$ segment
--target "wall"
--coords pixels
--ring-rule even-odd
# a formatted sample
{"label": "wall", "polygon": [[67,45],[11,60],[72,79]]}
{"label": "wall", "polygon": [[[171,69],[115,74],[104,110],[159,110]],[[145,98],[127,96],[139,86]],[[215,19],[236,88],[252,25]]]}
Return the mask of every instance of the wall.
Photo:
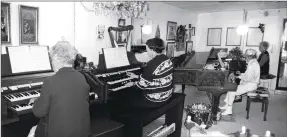
{"label": "wall", "polygon": [[[94,64],[98,64],[98,53],[102,48],[111,47],[110,40],[107,30],[109,26],[118,26],[118,18],[114,18],[102,16],[96,16],[94,12],[86,11],[88,9],[92,9],[92,3],[88,2],[81,3],[76,1],[76,14],[75,18],[76,22],[76,36],[75,43],[76,47],[83,55],[87,57],[88,61],[93,61]],[[152,19],[152,32],[150,36],[153,37],[155,36],[155,31],[158,24],[160,27],[161,37],[164,41],[166,38],[166,29],[167,21],[174,21],[180,24],[185,23],[183,24],[196,23],[195,18],[198,16],[192,15],[189,11],[185,10],[159,2],[149,2],[150,7],[150,11],[148,13],[146,18]],[[106,26],[105,31],[105,37],[102,41],[97,39],[97,27],[99,24],[103,24]],[[140,33],[133,33],[133,39],[132,43],[134,44],[137,39],[140,39]],[[126,19],[126,25],[131,24],[131,19]]]}
{"label": "wall", "polygon": [[[258,27],[259,23],[265,23],[265,31],[263,40],[269,42],[270,46],[269,51],[271,55],[270,60],[271,58],[270,67],[271,65],[270,72],[272,74],[277,75],[279,56],[280,49],[281,45],[281,40],[283,28],[283,18],[287,17],[287,9],[269,9],[269,16],[265,17],[262,10],[256,10],[248,11],[247,18],[247,22],[250,27]],[[196,35],[196,39],[195,50],[198,51],[208,51],[213,47],[207,46],[207,29],[210,28],[218,27],[222,28],[221,44],[221,48],[227,47],[225,45],[226,37],[226,33],[227,27],[235,27],[242,23],[243,23],[243,11],[230,11],[226,12],[203,13],[198,15]],[[258,47],[245,47],[246,43],[245,38],[247,36],[243,36],[241,48],[244,51],[249,48],[252,48],[258,51]],[[276,83],[276,77],[272,82],[272,89],[275,89]],[[228,46],[229,50],[234,47]]]}
{"label": "wall", "polygon": [[73,2],[10,2],[11,25],[11,44],[2,44],[5,45],[9,45],[16,46],[20,45],[19,38],[19,5],[31,6],[38,7],[39,9],[39,33],[38,35],[39,45],[45,45],[52,46],[63,37],[73,45],[74,45],[74,29]]}

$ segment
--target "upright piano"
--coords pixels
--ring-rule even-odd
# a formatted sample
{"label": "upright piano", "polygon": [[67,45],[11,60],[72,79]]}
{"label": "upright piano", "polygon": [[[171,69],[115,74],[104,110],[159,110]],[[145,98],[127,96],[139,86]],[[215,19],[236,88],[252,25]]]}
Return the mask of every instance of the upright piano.
{"label": "upright piano", "polygon": [[[217,121],[218,117],[217,115],[218,109],[219,101],[221,94],[225,93],[228,91],[226,90],[235,91],[237,87],[238,86],[231,83],[229,83],[228,80],[229,71],[227,70],[223,71],[219,69],[217,70],[207,69],[209,68],[215,64],[217,65],[219,64],[216,57],[218,52],[222,49],[216,49],[212,48],[210,51],[206,52],[194,52],[194,51],[190,54],[184,57],[179,62],[174,70],[174,84],[181,84],[182,86],[182,92],[186,91],[185,90],[185,86],[188,85],[196,86],[198,88],[203,88],[201,87],[212,89],[210,90],[206,90],[209,94],[207,95],[211,95],[212,105],[213,120]],[[188,60],[184,60],[185,58],[189,58]],[[228,87],[228,90],[223,88]]]}

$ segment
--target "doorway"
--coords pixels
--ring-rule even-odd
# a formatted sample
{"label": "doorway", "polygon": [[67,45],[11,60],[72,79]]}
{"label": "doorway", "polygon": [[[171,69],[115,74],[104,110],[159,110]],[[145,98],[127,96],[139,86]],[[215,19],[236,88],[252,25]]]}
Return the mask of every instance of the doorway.
{"label": "doorway", "polygon": [[282,46],[280,50],[279,62],[278,67],[277,80],[276,89],[280,90],[284,90],[287,91],[287,37],[286,39],[287,35],[287,19],[284,19],[283,22],[283,35],[285,38],[283,39],[285,39]]}

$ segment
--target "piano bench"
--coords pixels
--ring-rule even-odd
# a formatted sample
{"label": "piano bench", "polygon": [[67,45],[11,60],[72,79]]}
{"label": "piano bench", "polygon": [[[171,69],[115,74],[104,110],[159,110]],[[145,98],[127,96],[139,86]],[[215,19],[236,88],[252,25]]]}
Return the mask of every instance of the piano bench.
{"label": "piano bench", "polygon": [[185,95],[186,94],[178,93],[173,93],[173,94],[170,100],[164,105],[160,107],[156,108],[140,108],[129,110],[124,112],[120,112],[116,114],[112,114],[111,117],[114,120],[120,122],[124,124],[124,137],[142,137],[143,135],[143,127],[165,114],[165,124],[169,125],[173,123],[175,123],[175,130],[171,135],[170,133],[169,137],[180,137],[181,135],[182,120],[183,114]]}
{"label": "piano bench", "polygon": [[95,118],[91,117],[91,135],[88,137],[125,137],[121,134],[123,134],[123,129],[124,125],[120,123],[116,122],[106,118]]}
{"label": "piano bench", "polygon": [[249,119],[249,115],[251,102],[261,102],[262,104],[261,112],[264,112],[264,116],[263,120],[266,121],[267,113],[268,109],[269,99],[270,94],[268,90],[269,89],[267,89],[263,87],[258,87],[257,90],[247,93],[247,99],[246,108],[247,114],[246,119]]}

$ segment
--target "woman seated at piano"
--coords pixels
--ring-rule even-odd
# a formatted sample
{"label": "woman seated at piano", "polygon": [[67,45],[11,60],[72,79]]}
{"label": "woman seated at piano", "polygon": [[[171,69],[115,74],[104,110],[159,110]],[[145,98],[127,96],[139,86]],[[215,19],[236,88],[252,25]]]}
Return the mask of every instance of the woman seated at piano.
{"label": "woman seated at piano", "polygon": [[261,77],[265,77],[269,75],[269,60],[270,62],[269,52],[267,50],[269,46],[269,43],[265,41],[263,41],[260,43],[259,50],[262,53],[259,56],[258,60],[260,67]]}
{"label": "woman seated at piano", "polygon": [[[143,70],[142,74],[138,76],[133,73],[129,73],[128,76],[135,78],[139,78],[139,81],[127,83],[126,87],[127,86],[131,86],[131,88],[127,88],[127,90],[119,92],[113,92],[114,96],[118,99],[115,104],[125,107],[158,107],[166,103],[172,95],[173,89],[173,62],[162,52],[165,50],[164,41],[159,38],[154,38],[150,39],[146,42],[147,48],[147,53],[150,58]],[[119,102],[122,104],[117,104]]]}
{"label": "woman seated at piano", "polygon": [[236,73],[240,75],[236,77],[240,79],[241,79],[240,83],[237,88],[237,91],[228,92],[224,100],[224,102],[227,103],[223,106],[218,108],[222,109],[226,109],[225,110],[222,114],[223,115],[228,115],[232,114],[232,110],[233,102],[236,96],[241,95],[246,93],[257,89],[259,83],[260,77],[260,67],[258,62],[256,58],[257,58],[256,54],[257,54],[256,50],[252,49],[247,49],[245,53],[245,56],[247,64],[248,64],[247,69],[244,74],[240,74],[238,73],[240,72]]}
{"label": "woman seated at piano", "polygon": [[65,41],[61,41],[51,48],[50,53],[53,68],[56,73],[52,76],[45,80],[41,89],[41,94],[39,98],[35,100],[31,100],[30,103],[34,103],[33,108],[33,112],[36,117],[41,118],[36,128],[35,137],[88,137],[90,132],[90,119],[88,98],[89,96],[90,87],[86,81],[84,76],[79,72],[73,69],[73,65],[77,51],[70,43]]}

